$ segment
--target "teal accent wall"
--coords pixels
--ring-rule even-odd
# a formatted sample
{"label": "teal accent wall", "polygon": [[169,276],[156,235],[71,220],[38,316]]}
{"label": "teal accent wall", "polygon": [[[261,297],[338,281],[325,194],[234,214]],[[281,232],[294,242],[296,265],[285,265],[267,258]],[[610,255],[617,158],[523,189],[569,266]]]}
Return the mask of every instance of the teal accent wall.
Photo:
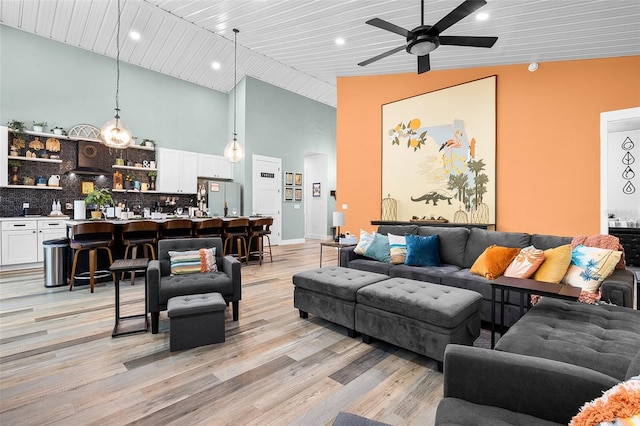
{"label": "teal accent wall", "polygon": [[[68,129],[78,124],[91,124],[99,128],[112,117],[115,104],[116,64],[114,59],[8,27],[0,25],[0,123],[4,124],[14,119],[24,122],[29,130],[33,121],[45,121],[51,126],[55,125]],[[120,97],[121,118],[140,142],[143,138],[154,139],[158,146],[221,155],[230,133],[228,129],[228,95],[223,93],[139,67],[121,62]]]}
{"label": "teal accent wall", "polygon": [[[238,135],[246,151],[246,157],[238,169],[243,168],[244,174],[244,213],[252,211],[252,192],[251,157],[254,154],[281,158],[283,171],[304,172],[304,153],[322,153],[327,155],[328,166],[327,175],[328,190],[336,187],[336,109],[327,105],[285,90],[251,77],[243,79],[244,85],[239,87],[238,105],[242,105],[242,118],[238,117],[239,128],[244,131]],[[282,240],[303,239],[305,234],[304,217],[304,208],[294,209],[295,202],[283,202],[282,217]],[[335,209],[335,200],[330,198],[328,209],[330,213]],[[309,184],[303,175],[303,184]],[[327,218],[329,224],[332,219]]]}
{"label": "teal accent wall", "polygon": [[[4,124],[13,119],[23,121],[29,129],[33,121],[46,121],[52,127],[56,125],[67,129],[78,124],[91,124],[99,128],[112,117],[115,101],[116,67],[114,59],[8,27],[0,25],[0,123]],[[252,188],[251,159],[253,154],[282,158],[283,171],[304,172],[304,155],[310,153],[325,153],[328,160],[327,191],[336,188],[336,109],[329,106],[247,76],[237,84],[237,137],[247,152],[244,160],[234,165],[234,180],[243,184],[244,213],[252,211]],[[158,146],[211,154],[222,155],[225,145],[231,140],[233,131],[233,92],[226,94],[126,63],[121,63],[120,94],[121,117],[135,137],[155,140]],[[285,202],[282,211],[282,240],[304,239],[304,208],[294,209],[294,202]],[[335,208],[335,199],[329,198],[329,217]]]}

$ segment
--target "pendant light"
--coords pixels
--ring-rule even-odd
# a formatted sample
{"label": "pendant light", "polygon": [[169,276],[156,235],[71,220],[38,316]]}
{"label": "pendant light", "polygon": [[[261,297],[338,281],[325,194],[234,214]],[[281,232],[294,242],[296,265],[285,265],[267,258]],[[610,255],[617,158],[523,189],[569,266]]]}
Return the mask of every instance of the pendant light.
{"label": "pendant light", "polygon": [[236,126],[237,114],[237,35],[239,31],[238,29],[233,29],[234,35],[234,82],[235,86],[234,89],[234,122],[233,139],[226,146],[224,150],[224,156],[229,162],[234,163],[241,161],[244,157],[244,150],[241,145],[237,140]]}
{"label": "pendant light", "polygon": [[114,118],[103,125],[100,132],[100,137],[103,144],[110,148],[123,149],[131,145],[133,141],[130,131],[123,123],[119,115],[119,91],[120,69],[120,35],[121,13],[120,0],[117,1],[118,8],[117,23],[116,42],[117,52],[116,59],[117,77],[116,75],[115,111]]}

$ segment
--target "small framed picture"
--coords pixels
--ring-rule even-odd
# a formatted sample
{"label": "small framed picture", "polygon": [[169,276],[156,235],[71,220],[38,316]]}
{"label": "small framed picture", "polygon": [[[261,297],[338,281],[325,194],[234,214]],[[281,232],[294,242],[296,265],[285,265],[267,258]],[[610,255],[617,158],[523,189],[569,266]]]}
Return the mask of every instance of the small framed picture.
{"label": "small framed picture", "polygon": [[287,201],[292,201],[293,199],[293,188],[286,187],[284,191],[284,200]]}
{"label": "small framed picture", "polygon": [[94,189],[94,182],[92,181],[82,181],[81,184],[81,193],[85,195],[86,195],[93,191]]}
{"label": "small framed picture", "polygon": [[317,183],[313,183],[312,190],[312,196],[315,197],[320,197],[321,195],[321,183],[319,182],[315,182]]}
{"label": "small framed picture", "polygon": [[302,201],[302,188],[295,188],[295,201]]}
{"label": "small framed picture", "polygon": [[302,186],[302,173],[295,173],[295,186]]}
{"label": "small framed picture", "polygon": [[284,172],[285,178],[285,185],[289,185],[289,186],[293,185],[293,178],[294,180],[293,173],[291,172]]}

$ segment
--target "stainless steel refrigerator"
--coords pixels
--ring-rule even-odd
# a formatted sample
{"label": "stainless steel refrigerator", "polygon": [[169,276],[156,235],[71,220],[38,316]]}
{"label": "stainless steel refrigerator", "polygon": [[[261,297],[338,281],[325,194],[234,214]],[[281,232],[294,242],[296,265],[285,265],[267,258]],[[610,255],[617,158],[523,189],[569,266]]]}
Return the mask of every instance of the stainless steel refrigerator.
{"label": "stainless steel refrigerator", "polygon": [[228,208],[228,215],[231,216],[234,209],[236,210],[236,216],[240,216],[243,214],[242,205],[242,197],[241,195],[242,187],[240,183],[227,181],[215,181],[211,180],[207,182],[207,203],[209,211],[209,216],[224,216],[224,204],[226,201]]}

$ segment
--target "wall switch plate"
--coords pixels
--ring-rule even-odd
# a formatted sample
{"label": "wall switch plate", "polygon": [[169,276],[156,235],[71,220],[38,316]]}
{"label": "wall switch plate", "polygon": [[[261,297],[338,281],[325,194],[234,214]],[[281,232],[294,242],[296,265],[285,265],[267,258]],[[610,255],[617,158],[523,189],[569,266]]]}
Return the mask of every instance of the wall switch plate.
{"label": "wall switch plate", "polygon": [[27,202],[26,202],[22,204],[22,207],[23,209],[31,207],[29,206],[31,205]]}

